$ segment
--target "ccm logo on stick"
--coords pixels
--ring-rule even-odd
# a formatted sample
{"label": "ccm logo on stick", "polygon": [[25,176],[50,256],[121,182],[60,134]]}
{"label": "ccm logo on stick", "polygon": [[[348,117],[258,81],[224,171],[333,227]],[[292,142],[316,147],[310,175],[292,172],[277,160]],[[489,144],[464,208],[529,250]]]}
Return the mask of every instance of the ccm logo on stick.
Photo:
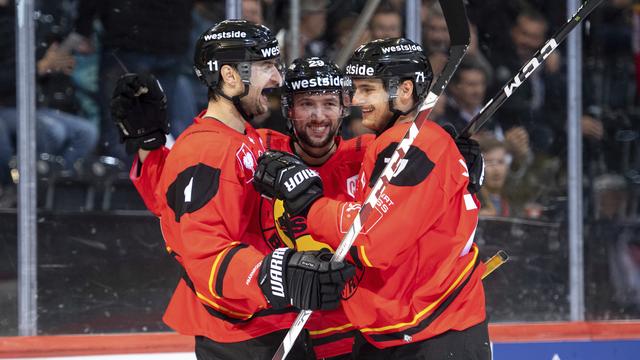
{"label": "ccm logo on stick", "polygon": [[539,52],[542,57],[542,61],[535,57],[528,62],[522,70],[522,71],[517,74],[511,83],[507,84],[504,88],[504,91],[507,97],[510,97],[515,90],[523,83],[523,81],[529,77],[541,63],[543,61],[549,56],[558,45],[555,39],[550,39]]}

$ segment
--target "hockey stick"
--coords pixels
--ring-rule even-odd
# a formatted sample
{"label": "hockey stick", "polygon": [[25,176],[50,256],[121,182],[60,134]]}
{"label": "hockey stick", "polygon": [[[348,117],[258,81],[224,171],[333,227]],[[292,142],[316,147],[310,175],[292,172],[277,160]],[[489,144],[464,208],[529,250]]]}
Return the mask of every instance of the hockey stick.
{"label": "hockey stick", "polygon": [[559,45],[577,25],[593,11],[597,7],[605,0],[586,0],[576,12],[544,45],[518,72],[513,79],[507,82],[503,88],[488,102],[483,107],[464,128],[458,137],[469,137],[476,133],[497,110],[517,89],[545,60]]}
{"label": "hockey stick", "polygon": [[[448,62],[424,101],[410,127],[396,148],[390,160],[375,183],[348,231],[337,248],[331,260],[335,262],[342,262],[376,205],[378,199],[398,168],[402,159],[406,154],[448,83],[466,53],[470,39],[470,35],[467,16],[463,0],[440,0],[441,5],[450,36],[451,44]],[[282,360],[286,358],[294,343],[313,311],[309,310],[302,310],[294,322],[271,360]]]}
{"label": "hockey stick", "polygon": [[499,250],[498,252],[485,262],[486,267],[484,272],[480,278],[484,279],[494,271],[506,262],[509,258],[508,254],[504,250]]}

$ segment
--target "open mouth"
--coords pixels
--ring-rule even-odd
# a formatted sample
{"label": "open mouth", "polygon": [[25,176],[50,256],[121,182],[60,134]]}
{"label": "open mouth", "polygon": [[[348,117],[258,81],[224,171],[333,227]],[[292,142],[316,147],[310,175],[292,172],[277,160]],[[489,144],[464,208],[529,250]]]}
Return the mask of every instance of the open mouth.
{"label": "open mouth", "polygon": [[261,91],[260,99],[263,104],[268,104],[268,98],[273,92],[277,90],[277,88],[266,88]]}

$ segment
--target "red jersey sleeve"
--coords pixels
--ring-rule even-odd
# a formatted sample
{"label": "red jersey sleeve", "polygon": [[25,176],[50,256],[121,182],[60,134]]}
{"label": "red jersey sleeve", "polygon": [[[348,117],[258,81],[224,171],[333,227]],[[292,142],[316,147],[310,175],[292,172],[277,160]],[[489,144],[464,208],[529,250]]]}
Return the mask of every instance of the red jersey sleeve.
{"label": "red jersey sleeve", "polygon": [[[458,211],[460,222],[468,222],[474,228],[477,218],[477,207],[471,195],[462,190],[467,181],[465,166],[453,141],[447,135],[429,139],[429,145],[419,144],[412,146],[396,174],[380,195],[377,203],[354,243],[359,261],[365,266],[383,269],[395,264],[397,255],[414,247],[417,239],[435,226],[445,211]],[[356,202],[342,202],[324,198],[317,201],[309,211],[308,220],[310,231],[335,248],[346,233],[371,190],[374,182],[390,158],[398,142],[391,142],[396,131],[389,134],[383,134],[367,151],[358,180],[358,190],[356,194]],[[451,238],[455,236],[460,224],[450,224]]]}
{"label": "red jersey sleeve", "polygon": [[130,179],[143,200],[148,210],[159,217],[161,209],[156,197],[156,192],[160,179],[166,158],[169,152],[169,148],[163,147],[162,148],[151,151],[143,163],[141,163],[138,155],[136,155],[130,172]]}

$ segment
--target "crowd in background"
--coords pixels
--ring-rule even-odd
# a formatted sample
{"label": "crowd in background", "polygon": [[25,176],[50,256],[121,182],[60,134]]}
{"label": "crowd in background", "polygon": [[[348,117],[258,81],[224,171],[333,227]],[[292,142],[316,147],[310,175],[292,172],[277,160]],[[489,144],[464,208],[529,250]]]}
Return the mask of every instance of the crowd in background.
{"label": "crowd in background", "polygon": [[[97,182],[110,189],[118,178],[128,185],[128,166],[132,160],[125,152],[108,111],[111,94],[118,77],[127,72],[149,72],[158,77],[167,95],[172,137],[176,139],[207,104],[207,91],[192,72],[194,42],[202,32],[226,17],[224,0],[68,0],[52,1],[36,0],[36,130],[40,207],[54,210],[56,201],[82,196],[80,210],[110,209],[117,193],[105,196],[101,207],[94,204]],[[640,115],[637,98],[640,72],[640,11],[633,0],[608,0],[591,15],[583,32],[582,100],[583,171],[586,267],[600,270],[587,276],[599,285],[586,287],[587,295],[603,308],[593,310],[597,318],[608,318],[608,302],[614,300],[624,314],[640,314],[640,244],[633,223],[637,223],[640,182]],[[486,220],[524,219],[552,223],[567,222],[567,164],[567,141],[567,48],[561,45],[476,135],[485,159],[485,181],[479,196],[482,205],[481,216]],[[459,132],[567,19],[565,0],[467,0],[467,7],[472,33],[470,49],[432,113],[432,121],[452,124]],[[0,209],[16,208],[17,148],[15,0],[0,0]],[[301,56],[319,56],[333,60],[346,49],[366,0],[300,0],[300,35],[297,40]],[[422,0],[420,12],[422,44],[437,77],[448,59],[449,37],[443,14],[436,0]],[[242,9],[243,18],[266,25],[279,35],[284,60],[290,59],[289,0],[243,0]],[[403,0],[382,0],[355,46],[376,38],[404,36],[405,5]],[[254,126],[287,131],[280,108],[279,94],[272,93],[270,114],[252,120]],[[356,108],[344,123],[341,134],[348,138],[365,132]],[[55,188],[67,184],[90,188],[70,196],[54,196]],[[132,191],[121,193],[130,203],[136,195]],[[602,262],[601,266],[589,267],[589,262]],[[604,256],[588,256],[603,250]]]}
{"label": "crowd in background", "polygon": [[[126,72],[150,72],[158,77],[168,97],[172,136],[177,138],[206,103],[206,91],[191,71],[193,44],[200,33],[225,16],[224,1],[120,0],[64,0],[55,2],[36,1],[37,151],[49,156],[40,156],[70,178],[81,176],[99,156],[108,156],[122,163],[123,172],[131,160],[124,151],[107,109],[116,78]],[[502,107],[476,137],[480,143],[486,160],[485,184],[480,195],[483,216],[563,220],[566,216],[566,102],[566,49],[561,46]],[[635,58],[633,24],[633,1],[615,0],[606,2],[592,17],[584,34],[582,135],[586,214],[592,219],[621,218],[637,215],[636,187],[640,180],[640,152],[636,103]],[[565,2],[548,0],[469,0],[467,6],[472,32],[472,43],[468,53],[439,102],[432,119],[442,124],[451,123],[460,131],[490,98],[502,87],[566,19]],[[0,0],[0,207],[15,207],[16,160],[15,0]],[[334,59],[345,47],[366,1],[301,0],[299,48],[302,56],[318,56]],[[437,77],[447,59],[449,40],[445,19],[436,0],[421,1],[422,43]],[[267,25],[277,33],[282,44],[290,44],[288,0],[246,0],[242,2],[243,18]],[[403,36],[405,5],[403,0],[381,1],[356,45],[372,39]],[[273,94],[270,115],[252,120],[255,126],[286,131],[277,94]],[[343,126],[342,134],[348,138],[366,131],[361,125],[356,110]],[[609,193],[622,193],[624,201],[608,204]],[[283,45],[283,59],[287,59],[287,46]]]}

